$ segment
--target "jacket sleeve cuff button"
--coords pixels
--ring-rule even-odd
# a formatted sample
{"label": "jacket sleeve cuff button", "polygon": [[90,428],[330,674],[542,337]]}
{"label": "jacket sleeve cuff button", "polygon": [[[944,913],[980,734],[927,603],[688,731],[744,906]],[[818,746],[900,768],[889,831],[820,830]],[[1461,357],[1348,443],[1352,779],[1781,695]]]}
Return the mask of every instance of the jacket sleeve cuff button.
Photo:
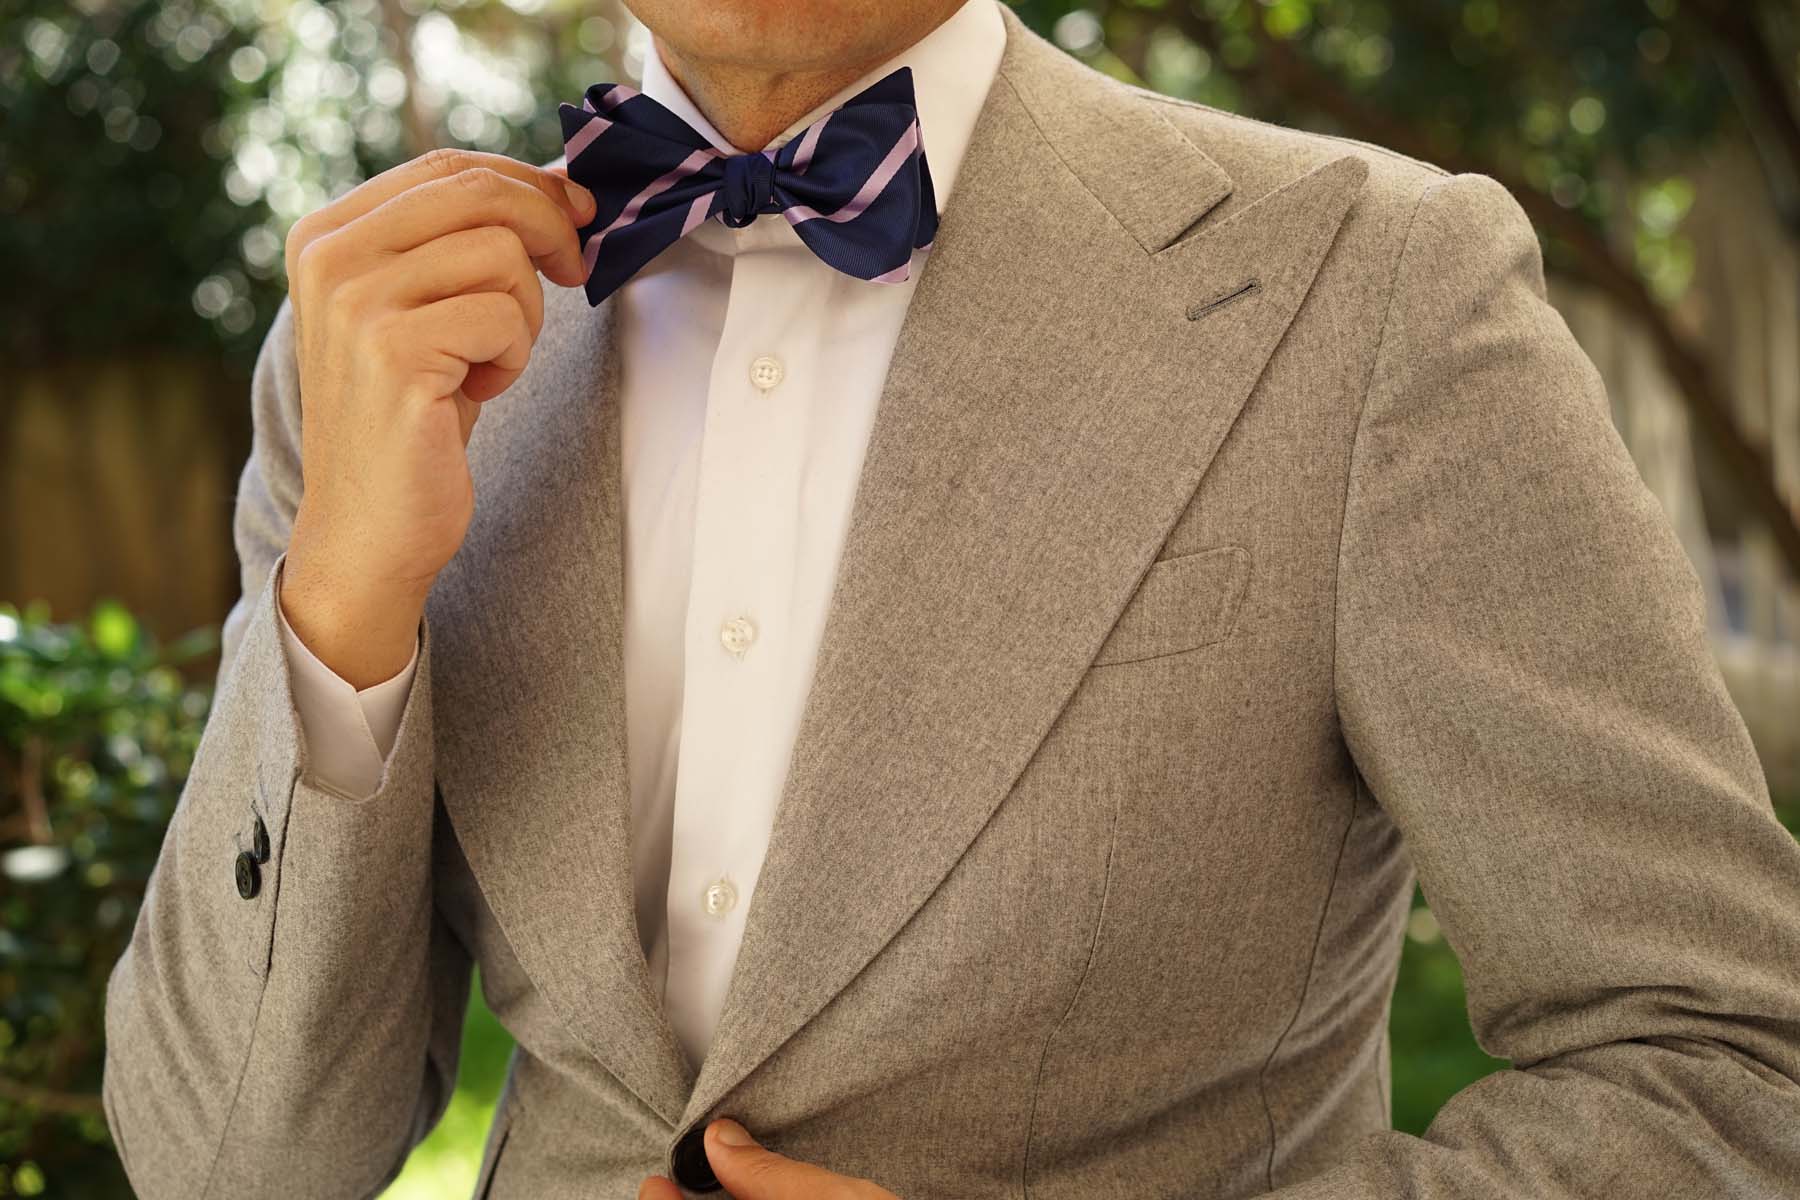
{"label": "jacket sleeve cuff button", "polygon": [[260,871],[256,860],[248,851],[239,851],[235,861],[235,875],[238,894],[246,900],[255,897],[260,886]]}

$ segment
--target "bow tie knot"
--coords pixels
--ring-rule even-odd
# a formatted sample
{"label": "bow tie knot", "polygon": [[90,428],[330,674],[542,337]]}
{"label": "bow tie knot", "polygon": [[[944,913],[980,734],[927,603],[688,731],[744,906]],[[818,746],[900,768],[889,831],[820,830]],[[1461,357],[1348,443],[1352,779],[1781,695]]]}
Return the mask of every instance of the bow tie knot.
{"label": "bow tie knot", "polygon": [[723,205],[721,220],[730,228],[742,228],[748,225],[761,213],[779,213],[782,207],[773,202],[774,162],[767,154],[756,152],[729,156],[724,161],[725,174],[720,194]]}
{"label": "bow tie knot", "polygon": [[902,66],[818,119],[777,150],[738,154],[723,153],[675,113],[629,86],[601,83],[587,88],[581,107],[563,103],[560,110],[568,177],[596,195],[597,215],[579,230],[587,276],[585,291],[595,306],[676,241],[715,216],[729,228],[744,228],[762,214],[780,214],[813,253],[829,266],[854,278],[879,283],[900,283],[909,277],[914,251],[929,249],[937,227],[936,201],[921,142],[910,69]]}

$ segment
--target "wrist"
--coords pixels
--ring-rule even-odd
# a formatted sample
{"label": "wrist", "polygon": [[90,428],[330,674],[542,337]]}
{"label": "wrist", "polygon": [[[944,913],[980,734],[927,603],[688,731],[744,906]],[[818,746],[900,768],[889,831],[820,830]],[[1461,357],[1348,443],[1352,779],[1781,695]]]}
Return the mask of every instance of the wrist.
{"label": "wrist", "polygon": [[290,542],[279,583],[277,602],[292,632],[320,662],[359,691],[393,678],[407,666],[414,654],[430,584],[419,586],[378,579],[342,560],[318,552],[313,545],[297,537]]}

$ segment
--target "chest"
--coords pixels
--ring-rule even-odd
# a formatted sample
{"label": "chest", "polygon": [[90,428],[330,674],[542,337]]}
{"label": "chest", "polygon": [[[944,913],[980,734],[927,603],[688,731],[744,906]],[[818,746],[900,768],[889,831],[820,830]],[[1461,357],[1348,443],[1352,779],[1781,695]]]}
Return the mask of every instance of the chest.
{"label": "chest", "polygon": [[804,653],[835,571],[887,368],[907,310],[912,283],[870,287],[822,264],[777,217],[767,217],[740,231],[709,225],[671,249],[621,290],[617,302],[622,509],[627,600],[625,639],[667,670],[674,670],[690,594],[705,614],[714,608],[740,610],[696,632],[716,644],[720,623],[755,609],[784,628],[787,653]]}

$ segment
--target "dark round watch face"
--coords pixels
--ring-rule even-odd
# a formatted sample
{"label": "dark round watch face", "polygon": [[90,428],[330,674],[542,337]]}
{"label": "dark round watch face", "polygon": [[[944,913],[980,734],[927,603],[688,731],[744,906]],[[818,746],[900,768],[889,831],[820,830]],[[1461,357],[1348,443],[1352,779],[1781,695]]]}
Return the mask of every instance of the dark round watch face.
{"label": "dark round watch face", "polygon": [[239,895],[245,899],[253,898],[259,889],[260,873],[256,859],[248,852],[241,852],[237,855],[235,866],[236,884]]}

